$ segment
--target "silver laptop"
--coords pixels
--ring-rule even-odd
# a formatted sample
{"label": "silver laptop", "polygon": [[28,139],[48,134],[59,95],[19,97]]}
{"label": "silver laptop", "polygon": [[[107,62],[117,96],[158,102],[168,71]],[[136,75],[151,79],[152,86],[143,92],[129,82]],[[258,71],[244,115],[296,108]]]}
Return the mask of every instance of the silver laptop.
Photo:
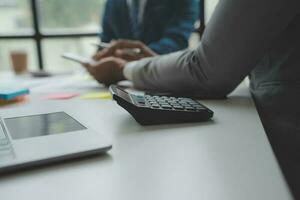
{"label": "silver laptop", "polygon": [[112,148],[111,143],[102,135],[92,130],[70,115],[65,112],[55,112],[53,113],[42,113],[25,116],[17,116],[6,118],[0,118],[0,172],[10,171],[21,168],[74,158],[93,154],[102,153]]}

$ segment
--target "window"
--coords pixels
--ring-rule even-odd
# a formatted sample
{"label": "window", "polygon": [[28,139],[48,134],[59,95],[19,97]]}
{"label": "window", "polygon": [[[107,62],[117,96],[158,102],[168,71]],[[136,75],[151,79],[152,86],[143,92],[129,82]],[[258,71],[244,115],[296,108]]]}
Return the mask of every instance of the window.
{"label": "window", "polygon": [[102,9],[105,5],[105,0],[42,0],[38,0],[39,15],[40,27],[42,33],[48,34],[62,33],[60,34],[76,32],[80,33],[95,33],[99,31],[99,16],[102,16]]}
{"label": "window", "polygon": [[213,11],[214,13],[215,8],[217,5],[219,1],[220,0],[210,0],[206,2],[204,7],[204,4],[203,6],[205,11],[204,13],[205,19],[205,23],[207,23],[212,15]]}
{"label": "window", "polygon": [[85,55],[90,55],[95,51],[95,47],[90,44],[98,42],[98,37],[100,22],[106,0],[28,0],[0,0],[0,70],[7,69],[10,67],[10,53],[13,51],[26,51],[28,58],[28,65],[30,70],[43,69],[61,71],[69,70],[71,66],[74,67],[74,63],[66,61],[60,58],[61,53],[68,51]]}
{"label": "window", "polygon": [[1,35],[6,34],[31,34],[33,33],[31,16],[30,13],[30,8],[29,1],[27,0],[20,0],[19,2],[16,0],[0,0],[0,19],[1,23],[0,30]]}

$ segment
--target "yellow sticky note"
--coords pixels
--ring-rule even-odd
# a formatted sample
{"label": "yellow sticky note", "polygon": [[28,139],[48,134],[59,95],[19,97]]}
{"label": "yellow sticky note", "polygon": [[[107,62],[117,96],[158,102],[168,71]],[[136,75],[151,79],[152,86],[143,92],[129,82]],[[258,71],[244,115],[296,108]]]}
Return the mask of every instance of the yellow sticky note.
{"label": "yellow sticky note", "polygon": [[83,99],[112,99],[112,97],[111,93],[107,92],[96,92],[94,93],[89,93],[84,95],[79,98]]}

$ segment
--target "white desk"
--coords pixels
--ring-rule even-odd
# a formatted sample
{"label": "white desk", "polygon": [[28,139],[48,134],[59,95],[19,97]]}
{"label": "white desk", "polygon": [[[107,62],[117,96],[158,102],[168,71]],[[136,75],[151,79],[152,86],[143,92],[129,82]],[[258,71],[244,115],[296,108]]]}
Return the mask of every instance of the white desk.
{"label": "white desk", "polygon": [[34,93],[28,102],[5,109],[1,108],[1,114],[5,115],[13,109],[41,109],[46,106],[51,106],[57,109],[66,109],[74,115],[81,116],[83,121],[95,129],[111,137],[113,141],[113,149],[106,155],[52,165],[0,176],[0,200],[31,199],[55,200],[62,199],[80,200],[84,199],[93,200],[226,200],[284,200],[291,199],[288,189],[277,164],[252,101],[248,94],[246,87],[243,86],[227,100],[205,101],[206,105],[215,111],[214,122],[143,127],[136,123],[132,117],[114,102],[109,100],[86,100],[76,99],[65,101],[49,101],[41,100],[38,92]]}

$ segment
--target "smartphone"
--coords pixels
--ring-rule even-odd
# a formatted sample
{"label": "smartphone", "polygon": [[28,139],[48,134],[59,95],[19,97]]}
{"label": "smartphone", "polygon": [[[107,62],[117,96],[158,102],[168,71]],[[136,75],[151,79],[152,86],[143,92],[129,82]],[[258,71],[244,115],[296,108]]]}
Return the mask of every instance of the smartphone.
{"label": "smartphone", "polygon": [[[126,51],[127,54],[134,56],[140,54],[141,54],[141,49],[137,48],[125,48],[121,50]],[[99,43],[93,43],[93,45],[97,46],[99,49],[100,50],[104,49],[109,47],[111,45],[108,43],[101,42]]]}
{"label": "smartphone", "polygon": [[96,61],[91,58],[89,58],[78,55],[71,53],[66,53],[62,54],[62,57],[69,60],[82,64],[92,64],[96,62]]}
{"label": "smartphone", "polygon": [[101,50],[109,47],[111,45],[109,43],[102,42],[98,43],[93,43],[91,44],[96,46]]}

